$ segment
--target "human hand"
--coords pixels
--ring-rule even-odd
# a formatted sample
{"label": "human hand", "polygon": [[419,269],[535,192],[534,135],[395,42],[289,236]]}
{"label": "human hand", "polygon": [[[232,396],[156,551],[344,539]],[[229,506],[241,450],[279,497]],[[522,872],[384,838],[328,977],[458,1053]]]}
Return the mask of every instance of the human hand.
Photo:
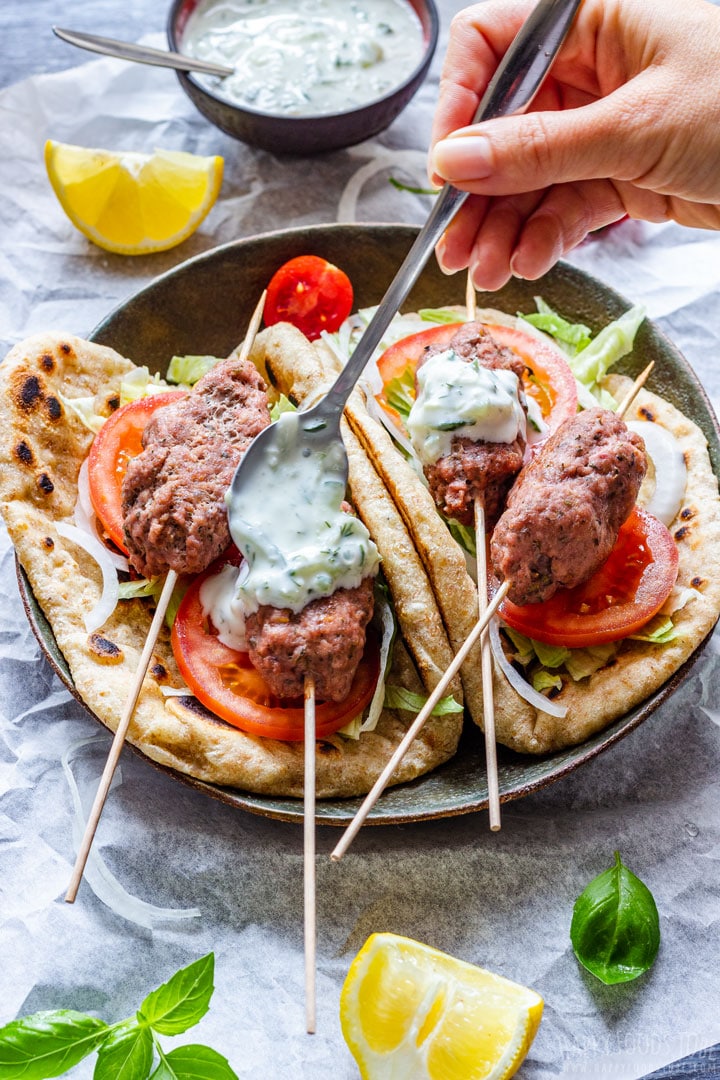
{"label": "human hand", "polygon": [[448,181],[471,194],[446,232],[436,251],[442,268],[449,274],[469,266],[476,288],[498,289],[513,275],[534,280],[592,231],[627,216],[657,222],[672,219],[687,226],[720,229],[720,10],[705,0],[653,0],[585,0],[549,75],[527,114],[468,126],[498,64],[533,6],[531,0],[489,0],[460,12],[453,20],[431,140],[430,175],[435,185]]}

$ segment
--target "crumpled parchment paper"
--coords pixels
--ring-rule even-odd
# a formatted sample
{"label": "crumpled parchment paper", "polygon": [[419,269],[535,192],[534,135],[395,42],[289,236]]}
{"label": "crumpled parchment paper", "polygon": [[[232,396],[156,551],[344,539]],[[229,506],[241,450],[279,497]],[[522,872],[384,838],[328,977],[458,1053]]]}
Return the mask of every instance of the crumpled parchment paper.
{"label": "crumpled parchment paper", "polygon": [[[117,1020],[133,1012],[147,992],[180,967],[212,949],[216,955],[216,990],[208,1017],[178,1041],[204,1041],[224,1053],[243,1080],[350,1080],[358,1073],[341,1036],[338,1017],[339,992],[351,959],[372,931],[405,934],[534,987],[547,1002],[540,1032],[519,1075],[528,1080],[603,1076],[631,1080],[696,1049],[720,1041],[717,976],[720,965],[717,900],[720,883],[720,648],[717,635],[687,682],[638,730],[560,783],[504,808],[502,832],[490,834],[485,815],[362,831],[342,863],[328,860],[339,833],[318,829],[318,1034],[304,1034],[302,903],[302,833],[300,827],[258,818],[205,798],[125,752],[98,830],[95,846],[107,870],[147,914],[145,927],[121,918],[84,883],[73,907],[62,902],[73,861],[73,797],[62,763],[69,762],[87,811],[111,738],[82,713],[41,656],[18,598],[13,553],[3,529],[0,551],[0,1023],[41,1009],[74,1008]],[[444,40],[427,83],[393,128],[369,143],[316,160],[279,160],[224,137],[196,114],[170,72],[96,59],[61,74],[34,78],[0,92],[0,334],[3,349],[37,330],[59,329],[86,335],[108,311],[158,274],[193,254],[240,236],[303,223],[343,219],[423,222],[430,200],[391,188],[387,175],[424,186],[424,162]],[[123,259],[94,248],[67,222],[47,183],[41,150],[46,139],[147,151],[156,146],[224,155],[227,168],[221,198],[200,230],[179,249],[147,258]],[[579,247],[571,260],[646,308],[690,360],[711,395],[720,396],[720,235],[626,222]],[[612,863],[614,849],[653,891],[661,916],[662,946],[654,969],[633,984],[605,988],[575,962],[568,936],[573,902],[589,880]],[[200,912],[195,918],[163,918],[156,908]],[[457,4],[441,3],[445,31]],[[85,1062],[72,1075],[91,1077],[92,1063]]]}

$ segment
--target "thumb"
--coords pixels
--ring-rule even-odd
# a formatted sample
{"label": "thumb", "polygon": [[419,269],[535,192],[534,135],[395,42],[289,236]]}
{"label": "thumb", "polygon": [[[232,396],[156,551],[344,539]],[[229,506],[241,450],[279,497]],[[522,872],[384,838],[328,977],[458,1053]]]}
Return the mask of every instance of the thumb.
{"label": "thumb", "polygon": [[429,169],[435,183],[449,182],[473,193],[485,195],[509,195],[547,188],[554,184],[601,178],[629,180],[644,176],[657,162],[662,150],[662,115],[658,116],[640,86],[640,77],[604,98],[577,108],[500,118],[458,130],[434,146]]}

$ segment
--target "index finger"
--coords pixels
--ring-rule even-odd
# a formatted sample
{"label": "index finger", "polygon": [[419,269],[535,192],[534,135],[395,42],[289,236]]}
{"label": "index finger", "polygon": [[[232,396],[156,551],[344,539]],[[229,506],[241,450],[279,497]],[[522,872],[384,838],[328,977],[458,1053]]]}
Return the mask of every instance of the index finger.
{"label": "index finger", "polygon": [[503,57],[533,5],[527,0],[490,0],[463,10],[454,17],[450,29],[450,36],[440,81],[440,92],[432,127],[430,150],[450,133],[471,123],[483,94]]}

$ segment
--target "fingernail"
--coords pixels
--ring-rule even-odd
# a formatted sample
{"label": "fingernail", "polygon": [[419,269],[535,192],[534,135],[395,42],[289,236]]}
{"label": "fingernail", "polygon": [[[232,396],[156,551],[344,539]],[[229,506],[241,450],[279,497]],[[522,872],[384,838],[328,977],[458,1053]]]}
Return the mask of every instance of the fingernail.
{"label": "fingernail", "polygon": [[446,247],[444,239],[441,239],[436,246],[435,252],[438,265],[440,269],[444,274],[448,275],[453,272],[448,269],[445,262],[446,254]]}
{"label": "fingernail", "polygon": [[514,254],[510,260],[510,269],[512,274],[514,278],[521,280],[525,280],[523,274],[518,271],[517,266],[517,254]]}
{"label": "fingernail", "polygon": [[483,179],[492,174],[491,146],[489,140],[483,136],[456,136],[441,141],[435,146],[432,159],[432,169],[448,181]]}

